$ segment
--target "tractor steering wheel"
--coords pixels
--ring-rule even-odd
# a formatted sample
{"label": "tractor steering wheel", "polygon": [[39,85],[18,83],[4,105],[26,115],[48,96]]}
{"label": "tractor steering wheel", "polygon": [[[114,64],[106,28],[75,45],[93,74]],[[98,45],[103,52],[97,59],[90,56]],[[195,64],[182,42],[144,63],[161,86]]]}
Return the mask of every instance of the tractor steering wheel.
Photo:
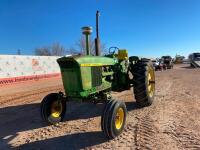
{"label": "tractor steering wheel", "polygon": [[117,47],[110,47],[109,50],[109,54],[110,54],[114,55],[117,49],[118,50],[120,49]]}

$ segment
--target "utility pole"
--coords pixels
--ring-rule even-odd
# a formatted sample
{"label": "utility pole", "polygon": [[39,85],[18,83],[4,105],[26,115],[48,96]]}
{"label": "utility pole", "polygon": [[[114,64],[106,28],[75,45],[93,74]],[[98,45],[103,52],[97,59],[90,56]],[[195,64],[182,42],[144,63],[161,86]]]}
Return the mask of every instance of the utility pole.
{"label": "utility pole", "polygon": [[19,48],[17,51],[17,55],[21,55],[21,50]]}

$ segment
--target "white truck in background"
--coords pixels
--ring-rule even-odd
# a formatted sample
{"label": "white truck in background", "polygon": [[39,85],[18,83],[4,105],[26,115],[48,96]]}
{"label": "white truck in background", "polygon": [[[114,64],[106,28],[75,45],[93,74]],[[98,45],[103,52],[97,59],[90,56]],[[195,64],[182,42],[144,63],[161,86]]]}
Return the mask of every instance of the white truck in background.
{"label": "white truck in background", "polygon": [[198,52],[194,53],[193,53],[189,55],[189,58],[188,56],[191,66],[191,67],[198,68],[200,67],[200,53]]}

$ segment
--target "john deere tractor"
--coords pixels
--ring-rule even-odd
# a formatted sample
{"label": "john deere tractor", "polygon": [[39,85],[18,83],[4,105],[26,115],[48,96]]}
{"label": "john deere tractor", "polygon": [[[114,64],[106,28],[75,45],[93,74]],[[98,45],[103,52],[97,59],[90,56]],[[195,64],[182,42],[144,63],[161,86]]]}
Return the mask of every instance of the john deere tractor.
{"label": "john deere tractor", "polygon": [[125,125],[127,113],[126,105],[123,101],[112,98],[111,91],[122,91],[130,89],[133,87],[134,91],[134,95],[137,103],[141,106],[148,106],[152,104],[154,98],[155,90],[155,79],[154,70],[151,62],[147,61],[136,56],[128,57],[128,52],[124,49],[119,49],[116,47],[111,47],[108,54],[104,56],[100,56],[98,25],[99,16],[99,12],[97,10],[96,19],[96,30],[97,35],[95,39],[95,56],[91,55],[89,44],[89,37],[92,31],[92,27],[83,27],[82,31],[85,36],[86,42],[86,55],[82,56],[81,55],[64,57],[58,59],[57,61],[60,67],[61,71],[62,79],[65,91],[65,94],[61,92],[57,93],[52,93],[48,95],[42,100],[41,107],[41,114],[43,119],[49,124],[56,124],[63,120],[67,107],[67,101],[74,101],[98,103],[105,103],[105,106],[102,112],[101,119],[101,126],[102,130],[109,139],[115,138],[117,136],[123,131]]}

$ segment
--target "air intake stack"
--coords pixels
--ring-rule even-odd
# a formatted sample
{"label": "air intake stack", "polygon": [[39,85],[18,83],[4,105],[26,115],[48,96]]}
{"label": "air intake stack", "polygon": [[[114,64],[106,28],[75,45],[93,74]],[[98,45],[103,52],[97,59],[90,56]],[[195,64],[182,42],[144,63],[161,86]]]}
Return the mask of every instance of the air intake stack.
{"label": "air intake stack", "polygon": [[84,26],[86,27],[82,27],[82,32],[85,36],[86,44],[86,55],[91,55],[90,44],[90,35],[92,32],[92,27]]}

